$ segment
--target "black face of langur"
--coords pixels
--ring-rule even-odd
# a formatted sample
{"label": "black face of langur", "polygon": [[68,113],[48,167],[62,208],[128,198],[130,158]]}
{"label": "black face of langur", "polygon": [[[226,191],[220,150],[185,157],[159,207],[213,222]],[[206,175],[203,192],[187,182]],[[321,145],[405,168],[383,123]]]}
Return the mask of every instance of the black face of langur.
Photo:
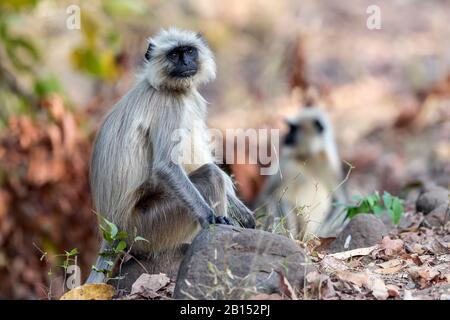
{"label": "black face of langur", "polygon": [[169,73],[170,76],[176,78],[185,78],[193,76],[197,73],[198,67],[198,52],[196,48],[191,46],[179,46],[170,51],[167,55],[167,59],[173,64],[171,69]]}
{"label": "black face of langur", "polygon": [[285,146],[293,150],[295,154],[301,158],[308,158],[315,155],[324,149],[324,142],[325,126],[321,119],[313,118],[305,118],[295,122],[288,121],[289,131],[285,137],[284,142]]}

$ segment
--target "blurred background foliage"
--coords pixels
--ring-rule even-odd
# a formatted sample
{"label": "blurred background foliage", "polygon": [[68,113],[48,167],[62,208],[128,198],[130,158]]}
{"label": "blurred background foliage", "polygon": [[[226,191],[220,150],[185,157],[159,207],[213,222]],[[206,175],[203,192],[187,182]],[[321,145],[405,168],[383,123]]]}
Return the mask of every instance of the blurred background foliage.
{"label": "blurred background foliage", "polygon": [[[42,298],[59,296],[64,288],[62,274],[63,258],[56,256],[75,247],[81,253],[78,259],[85,275],[95,257],[98,244],[95,216],[92,212],[88,182],[88,163],[92,141],[100,120],[106,112],[131,86],[146,49],[146,39],[163,27],[174,26],[202,31],[216,54],[219,78],[201,91],[211,103],[209,125],[220,129],[276,127],[285,130],[283,119],[298,112],[302,102],[302,94],[308,86],[317,87],[320,99],[334,122],[341,156],[356,167],[348,184],[349,189],[359,194],[368,194],[378,189],[400,194],[405,184],[419,180],[434,180],[447,187],[450,181],[450,32],[448,27],[450,5],[448,1],[393,0],[377,1],[382,13],[382,30],[369,31],[366,26],[368,0],[335,1],[315,0],[294,1],[234,0],[223,1],[203,0],[168,1],[158,0],[80,0],[76,1],[36,0],[0,0],[0,298]],[[238,180],[241,196],[249,202],[258,191],[263,180],[252,166],[230,166]],[[69,29],[66,23],[80,7],[80,29]]]}

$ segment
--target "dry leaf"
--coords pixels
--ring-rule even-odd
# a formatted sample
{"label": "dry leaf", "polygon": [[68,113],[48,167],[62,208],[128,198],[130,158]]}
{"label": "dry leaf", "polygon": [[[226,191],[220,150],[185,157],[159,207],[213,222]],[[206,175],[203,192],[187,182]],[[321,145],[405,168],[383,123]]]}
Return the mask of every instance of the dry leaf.
{"label": "dry leaf", "polygon": [[436,255],[441,255],[450,253],[450,249],[446,246],[444,245],[436,239],[435,238],[432,242],[427,248],[429,251]]}
{"label": "dry leaf", "polygon": [[378,264],[379,267],[384,268],[386,269],[395,267],[402,264],[403,262],[399,259],[393,259],[382,263]]}
{"label": "dry leaf", "polygon": [[345,281],[350,282],[358,286],[358,287],[362,287],[367,285],[369,281],[369,274],[366,272],[362,272],[358,273],[349,271],[339,271],[335,274],[339,279]]}
{"label": "dry leaf", "polygon": [[320,263],[325,272],[329,273],[333,273],[337,271],[341,271],[349,269],[348,268],[348,267],[343,261],[328,255],[324,257]]}
{"label": "dry leaf", "polygon": [[386,287],[388,291],[389,297],[398,297],[399,295],[399,288],[397,286],[390,284],[388,285],[386,285]]}
{"label": "dry leaf", "polygon": [[356,256],[364,256],[368,255],[374,250],[378,247],[376,245],[374,246],[364,248],[360,248],[342,252],[330,254],[328,256],[338,259],[343,260]]}
{"label": "dry leaf", "polygon": [[388,291],[383,280],[380,278],[372,274],[367,270],[365,272],[361,272],[357,273],[348,271],[343,271],[335,273],[339,279],[350,282],[360,287],[364,287],[372,291],[372,293],[376,299],[381,300],[386,300],[389,296]]}
{"label": "dry leaf", "polygon": [[170,283],[170,279],[167,275],[162,273],[158,274],[150,274],[144,273],[132,284],[131,294],[143,294],[147,295],[151,292],[155,293],[162,288],[166,286]]}
{"label": "dry leaf", "polygon": [[432,281],[440,275],[439,271],[433,268],[425,266],[421,266],[423,267],[412,267],[408,269],[408,271],[413,280],[419,284],[421,288],[424,288],[430,285]]}
{"label": "dry leaf", "polygon": [[389,236],[385,236],[382,240],[380,246],[380,250],[383,250],[385,255],[388,256],[392,256],[402,251],[403,250],[404,242],[400,239],[394,239],[396,240],[390,239],[390,237]]}
{"label": "dry leaf", "polygon": [[315,248],[316,251],[321,252],[327,249],[330,245],[336,238],[337,237],[329,237],[325,238],[320,238],[320,245]]}
{"label": "dry leaf", "polygon": [[394,267],[388,268],[382,268],[374,270],[375,273],[380,274],[393,274],[403,269],[403,265],[399,265]]}
{"label": "dry leaf", "polygon": [[379,274],[390,274],[395,273],[402,269],[403,267],[403,262],[399,259],[392,259],[394,260],[390,260],[383,263],[377,265],[382,268],[373,271],[376,273]]}
{"label": "dry leaf", "polygon": [[381,300],[386,300],[389,296],[388,290],[383,280],[382,279],[375,276],[370,276],[372,277],[369,277],[368,289],[372,290],[372,293],[376,299]]}
{"label": "dry leaf", "polygon": [[320,274],[317,270],[306,274],[306,280],[312,292],[310,293],[320,299],[328,299],[334,297],[336,294],[334,287],[328,275],[324,274]]}
{"label": "dry leaf", "polygon": [[290,283],[289,282],[282,272],[278,271],[276,271],[280,278],[280,289],[281,293],[288,297],[292,300],[298,300],[298,298]]}
{"label": "dry leaf", "polygon": [[250,297],[249,300],[283,300],[282,296],[278,294],[268,294],[260,293],[262,294],[257,294]]}
{"label": "dry leaf", "polygon": [[105,284],[87,284],[80,286],[69,291],[62,296],[59,300],[111,300],[115,293],[115,289],[111,285]]}

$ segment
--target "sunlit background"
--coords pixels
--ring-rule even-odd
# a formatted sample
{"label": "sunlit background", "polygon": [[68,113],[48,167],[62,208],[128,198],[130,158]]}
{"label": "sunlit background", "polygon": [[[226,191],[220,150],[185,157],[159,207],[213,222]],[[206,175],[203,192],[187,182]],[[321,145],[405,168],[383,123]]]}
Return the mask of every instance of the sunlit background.
{"label": "sunlit background", "polygon": [[[131,86],[146,49],[146,39],[163,27],[176,26],[202,32],[215,53],[218,66],[218,79],[200,90],[210,103],[209,126],[217,128],[284,128],[283,119],[300,111],[303,91],[310,86],[316,88],[320,95],[320,103],[329,113],[334,123],[341,158],[355,166],[347,184],[350,194],[366,194],[380,189],[400,194],[405,185],[420,180],[432,180],[448,188],[450,180],[450,2],[442,0],[328,1],[309,0],[283,1],[253,0],[128,1],[110,0],[93,1],[1,0],[0,5],[0,298],[38,298],[57,297],[63,288],[62,269],[70,251],[77,247],[77,263],[83,267],[84,275],[94,260],[98,244],[97,228],[91,206],[88,182],[88,164],[92,141],[100,121],[107,111]],[[249,202],[255,196],[261,183],[253,169],[234,167],[242,197]],[[381,29],[368,30],[366,9],[374,3],[381,9]],[[77,9],[80,14],[80,28],[68,28]]]}

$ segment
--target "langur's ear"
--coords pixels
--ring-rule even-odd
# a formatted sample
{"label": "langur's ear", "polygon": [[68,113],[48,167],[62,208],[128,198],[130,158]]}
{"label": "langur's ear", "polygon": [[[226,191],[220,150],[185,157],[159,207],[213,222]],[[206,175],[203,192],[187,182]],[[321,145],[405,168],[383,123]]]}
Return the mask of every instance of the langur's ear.
{"label": "langur's ear", "polygon": [[316,87],[310,86],[304,91],[302,104],[307,108],[310,108],[314,106],[320,102],[320,96],[319,92]]}
{"label": "langur's ear", "polygon": [[203,34],[201,32],[197,32],[196,35],[197,38],[202,41],[204,45],[209,46],[207,41]]}
{"label": "langur's ear", "polygon": [[151,56],[151,54],[155,46],[155,45],[151,43],[150,42],[147,50],[145,54],[145,58],[148,62],[150,60]]}
{"label": "langur's ear", "polygon": [[284,118],[284,122],[290,127],[296,126],[296,121],[294,119],[290,118]]}

